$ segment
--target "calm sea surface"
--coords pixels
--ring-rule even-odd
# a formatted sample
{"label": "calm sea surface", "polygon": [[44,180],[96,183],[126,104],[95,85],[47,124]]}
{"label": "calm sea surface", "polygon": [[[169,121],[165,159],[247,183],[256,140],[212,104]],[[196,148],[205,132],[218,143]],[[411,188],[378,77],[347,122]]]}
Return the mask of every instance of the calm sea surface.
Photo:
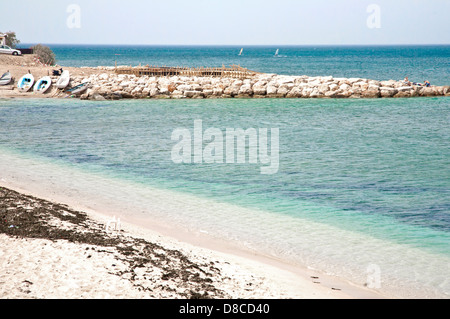
{"label": "calm sea surface", "polygon": [[[240,65],[249,69],[261,72],[294,75],[322,76],[370,78],[376,80],[387,80],[391,79],[400,80],[409,75],[410,81],[421,82],[427,80],[436,85],[449,85],[450,55],[450,45],[428,46],[294,46],[282,47],[252,46],[248,47],[230,46],[130,46],[87,46],[49,45],[56,54],[58,64],[65,66],[114,66],[116,61],[118,65],[157,65],[162,66],[217,67],[233,65]],[[279,49],[278,57],[274,56],[277,49]],[[244,52],[239,56],[242,47]]]}
{"label": "calm sea surface", "polygon": [[[243,242],[249,247],[351,279],[362,285],[376,269],[381,281],[378,288],[412,297],[419,291],[431,297],[449,298],[450,294],[450,97],[433,98],[356,100],[312,99],[137,100],[98,102],[71,100],[0,100],[0,149],[45,158],[58,165],[69,165],[93,174],[99,174],[143,188],[150,187],[192,195],[194,199],[214,202],[216,206],[204,206],[172,212],[171,221]],[[280,58],[272,57],[277,47],[244,47],[244,55],[238,56],[240,47],[126,47],[52,46],[62,66],[82,66],[113,65],[116,57],[121,64],[140,64],[200,66],[216,66],[236,64],[258,71],[298,75],[332,75],[336,77],[361,77],[381,80],[400,79],[407,75],[414,81],[430,80],[433,84],[450,84],[450,47],[280,47]],[[227,164],[223,163],[175,164],[170,155],[176,142],[170,138],[175,129],[184,128],[193,132],[195,120],[203,120],[203,130],[214,127],[225,133],[227,128],[279,128],[279,168],[277,174],[261,175],[262,163]]]}

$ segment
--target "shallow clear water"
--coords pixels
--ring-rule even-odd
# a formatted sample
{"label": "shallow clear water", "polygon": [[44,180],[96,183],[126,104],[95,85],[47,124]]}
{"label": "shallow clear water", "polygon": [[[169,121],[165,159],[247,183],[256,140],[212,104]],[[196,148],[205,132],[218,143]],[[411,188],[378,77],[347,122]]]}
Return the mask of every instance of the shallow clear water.
{"label": "shallow clear water", "polygon": [[[101,174],[124,184],[131,183],[139,189],[150,187],[193,195],[186,197],[173,197],[173,202],[182,201],[182,207],[166,212],[166,217],[174,222],[243,242],[249,247],[354,280],[361,284],[367,281],[368,266],[373,265],[381,269],[384,289],[400,289],[404,295],[414,295],[414,288],[431,296],[448,297],[450,293],[449,271],[450,259],[450,172],[449,168],[450,148],[449,110],[450,97],[439,98],[332,100],[281,99],[155,100],[96,102],[73,100],[0,100],[0,148],[42,157],[62,166],[69,165],[93,174]],[[170,138],[176,128],[185,128],[193,132],[195,120],[203,120],[203,129],[216,128],[223,132],[228,128],[279,128],[279,170],[273,175],[261,174],[262,163],[222,164],[175,164],[170,154],[176,142]]]}

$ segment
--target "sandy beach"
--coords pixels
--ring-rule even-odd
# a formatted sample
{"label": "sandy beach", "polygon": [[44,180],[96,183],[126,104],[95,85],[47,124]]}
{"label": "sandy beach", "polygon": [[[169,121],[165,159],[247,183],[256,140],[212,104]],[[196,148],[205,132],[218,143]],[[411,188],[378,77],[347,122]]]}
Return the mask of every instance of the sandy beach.
{"label": "sandy beach", "polygon": [[314,272],[309,272],[301,276],[297,273],[258,261],[206,249],[171,239],[133,225],[122,224],[123,228],[120,232],[105,230],[105,225],[82,212],[74,210],[63,204],[57,204],[1,187],[0,192],[1,206],[0,241],[0,256],[2,272],[0,276],[0,299],[37,298],[43,299],[52,298],[72,299],[97,298],[142,298],[233,299],[350,298],[361,298],[382,297],[375,294],[350,287]]}
{"label": "sandy beach", "polygon": [[[230,243],[220,241],[201,233],[194,233],[167,225],[149,224],[136,219],[127,219],[126,214],[122,216],[120,231],[106,231],[105,227],[115,213],[120,216],[120,207],[105,204],[94,192],[90,198],[85,197],[82,190],[67,191],[77,185],[66,185],[66,190],[57,185],[65,185],[64,179],[57,183],[51,173],[18,161],[14,168],[3,165],[0,175],[0,263],[2,271],[0,275],[0,298],[8,299],[25,298],[50,298],[73,299],[104,298],[154,298],[158,299],[201,298],[226,299],[329,299],[389,298],[376,291],[363,287],[356,286],[342,279],[303,267],[245,250]],[[42,174],[50,174],[47,179],[41,179]],[[2,162],[8,161],[3,153]]]}

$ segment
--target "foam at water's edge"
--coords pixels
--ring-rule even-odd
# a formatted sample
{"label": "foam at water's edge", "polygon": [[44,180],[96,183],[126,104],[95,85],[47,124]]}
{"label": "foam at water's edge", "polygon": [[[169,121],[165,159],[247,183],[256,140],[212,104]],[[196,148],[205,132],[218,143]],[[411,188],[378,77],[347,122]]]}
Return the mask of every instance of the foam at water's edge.
{"label": "foam at water's edge", "polygon": [[333,226],[316,222],[233,205],[178,192],[158,189],[140,184],[90,173],[67,165],[60,165],[45,159],[39,159],[4,150],[0,154],[0,181],[13,185],[21,185],[30,191],[37,190],[42,194],[47,194],[55,200],[65,199],[76,205],[128,219],[168,222],[171,226],[204,233],[233,242],[241,247],[258,251],[315,268],[324,270],[330,274],[350,279],[359,284],[367,283],[373,287],[406,297],[424,296],[435,297],[448,297],[450,283],[447,279],[449,258],[429,253],[419,249],[386,242],[364,234],[343,230]]}

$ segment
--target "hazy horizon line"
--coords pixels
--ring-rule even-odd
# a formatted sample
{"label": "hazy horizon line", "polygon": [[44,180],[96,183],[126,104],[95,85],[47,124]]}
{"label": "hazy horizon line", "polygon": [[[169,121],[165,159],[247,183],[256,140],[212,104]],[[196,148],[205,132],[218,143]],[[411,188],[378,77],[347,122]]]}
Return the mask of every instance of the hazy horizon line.
{"label": "hazy horizon line", "polygon": [[242,48],[249,47],[300,47],[323,46],[325,47],[330,46],[337,47],[360,46],[364,46],[368,47],[373,46],[450,46],[450,43],[430,43],[422,44],[424,43],[412,44],[404,44],[400,43],[396,44],[250,44],[246,45],[242,44],[115,44],[111,43],[107,44],[89,43],[54,43],[32,42],[21,42],[16,46],[25,45],[35,45],[39,44],[46,45],[64,45],[71,46],[69,45],[78,46],[86,45],[97,46],[182,46],[189,47],[187,46],[200,47],[238,47]]}

